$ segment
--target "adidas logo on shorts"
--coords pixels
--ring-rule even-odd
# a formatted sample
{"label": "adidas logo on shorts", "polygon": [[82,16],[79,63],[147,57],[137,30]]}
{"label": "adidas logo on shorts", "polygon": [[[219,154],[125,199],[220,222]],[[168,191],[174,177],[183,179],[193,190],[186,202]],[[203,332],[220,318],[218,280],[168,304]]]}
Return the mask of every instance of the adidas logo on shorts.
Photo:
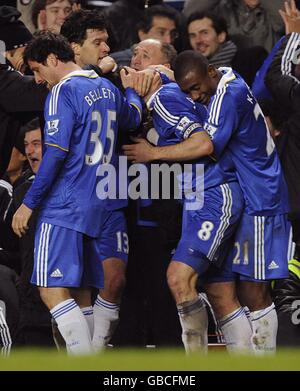
{"label": "adidas logo on shorts", "polygon": [[268,267],[268,270],[271,270],[279,268],[279,267],[276,263],[275,261],[271,261],[271,262]]}
{"label": "adidas logo on shorts", "polygon": [[54,277],[58,278],[63,277],[63,275],[58,268],[56,270],[51,273],[50,277]]}

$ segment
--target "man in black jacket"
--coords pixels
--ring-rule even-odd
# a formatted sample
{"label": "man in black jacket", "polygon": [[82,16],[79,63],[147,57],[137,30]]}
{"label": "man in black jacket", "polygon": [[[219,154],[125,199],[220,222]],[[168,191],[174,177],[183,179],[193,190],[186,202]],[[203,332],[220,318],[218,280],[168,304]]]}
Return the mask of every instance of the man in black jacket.
{"label": "man in black jacket", "polygon": [[[14,342],[20,346],[54,346],[54,342],[52,336],[51,320],[48,310],[41,300],[37,287],[30,283],[33,268],[34,250],[34,242],[35,228],[38,215],[38,210],[33,213],[29,223],[29,228],[24,236],[18,240],[19,253],[20,259],[20,269],[18,285],[17,287],[19,296],[19,319],[17,331]],[[26,171],[23,175],[23,182],[13,190],[13,202],[8,213],[8,224],[11,225],[12,217],[14,213],[22,203],[25,195],[31,186],[42,159],[42,140],[39,120],[35,118],[23,127],[21,131],[24,136],[25,153],[30,165],[31,169]]]}
{"label": "man in black jacket", "polygon": [[48,93],[47,88],[43,85],[37,85],[32,76],[24,76],[14,69],[23,70],[21,54],[27,42],[31,39],[31,35],[22,22],[18,20],[20,14],[14,7],[2,6],[0,9],[0,39],[1,47],[6,51],[1,53],[9,60],[5,63],[0,63],[0,178],[4,173],[10,160],[11,152],[16,140],[20,127],[31,119],[37,116],[37,113],[42,114],[46,97]]}
{"label": "man in black jacket", "polygon": [[300,257],[300,168],[299,164],[300,160],[300,115],[299,111],[300,99],[300,82],[297,78],[297,71],[299,67],[297,64],[300,46],[300,34],[293,33],[286,36],[280,48],[277,52],[266,75],[265,82],[275,101],[281,108],[284,118],[281,123],[280,134],[276,139],[276,144],[287,183],[289,192],[290,208],[290,218],[293,230],[293,240],[296,244],[296,256]]}

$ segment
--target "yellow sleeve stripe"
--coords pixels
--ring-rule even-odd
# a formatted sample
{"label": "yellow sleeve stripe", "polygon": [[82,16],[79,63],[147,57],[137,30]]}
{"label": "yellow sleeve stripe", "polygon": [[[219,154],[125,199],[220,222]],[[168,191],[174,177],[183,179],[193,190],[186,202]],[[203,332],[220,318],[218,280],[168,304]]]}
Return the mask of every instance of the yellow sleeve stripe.
{"label": "yellow sleeve stripe", "polygon": [[134,107],[135,107],[139,114],[140,117],[140,121],[142,118],[142,113],[140,109],[136,104],[132,103],[129,104]]}
{"label": "yellow sleeve stripe", "polygon": [[45,143],[46,145],[50,146],[55,147],[62,150],[66,152],[69,152],[69,150],[64,148],[60,146],[55,144]]}
{"label": "yellow sleeve stripe", "polygon": [[192,137],[198,134],[203,132],[205,130],[202,128],[198,130],[191,134],[193,135],[189,136]]}
{"label": "yellow sleeve stripe", "polygon": [[288,264],[289,271],[290,271],[295,274],[298,278],[299,280],[300,278],[300,262],[294,259],[290,260],[289,261],[289,266]]}

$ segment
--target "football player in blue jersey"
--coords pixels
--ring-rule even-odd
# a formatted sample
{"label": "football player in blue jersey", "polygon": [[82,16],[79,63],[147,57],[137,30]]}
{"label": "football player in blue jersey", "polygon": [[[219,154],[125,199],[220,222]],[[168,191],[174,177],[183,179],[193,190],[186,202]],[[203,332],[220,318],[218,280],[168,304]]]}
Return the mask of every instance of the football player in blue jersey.
{"label": "football player in blue jersey", "polygon": [[[151,137],[159,148],[152,147],[152,151],[162,149],[166,146],[173,146],[176,150],[171,159],[166,160],[184,160],[192,163],[193,169],[192,185],[187,178],[183,179],[184,207],[182,231],[181,238],[167,270],[167,278],[169,287],[175,299],[182,328],[182,339],[187,352],[196,351],[205,351],[207,347],[207,322],[205,304],[202,297],[198,295],[196,287],[198,277],[203,278],[209,269],[212,275],[221,265],[232,245],[233,235],[244,207],[243,196],[235,174],[234,167],[230,157],[224,156],[216,163],[209,157],[198,159],[198,146],[205,132],[203,126],[208,113],[205,107],[192,101],[187,94],[183,93],[175,82],[162,85],[158,84],[152,87],[145,99],[152,116],[154,127]],[[214,285],[214,291],[218,298],[214,302],[218,318],[223,320],[228,318],[230,327],[224,324],[222,329],[229,351],[252,351],[251,341],[252,329],[246,314],[233,291],[231,284],[220,282]],[[136,159],[135,152],[136,145],[128,145],[123,147],[129,158]],[[197,169],[200,165],[204,166],[204,189],[199,189],[197,185],[201,180],[202,171],[197,174]],[[197,204],[197,198],[191,199],[189,191],[190,187],[199,199],[204,195],[203,205]],[[135,139],[140,145],[148,143],[144,140]],[[153,154],[152,158],[143,160],[157,160]],[[132,86],[137,83],[133,79]],[[187,154],[185,148],[190,152]]]}
{"label": "football player in blue jersey", "polygon": [[[88,10],[80,9],[70,14],[65,20],[61,28],[61,34],[66,37],[74,52],[76,64],[85,69],[93,70],[100,76],[106,76],[111,82],[115,81],[115,74],[111,71],[117,66],[113,58],[108,56],[110,49],[107,43],[108,39],[107,26],[107,22],[102,13],[96,10]],[[94,322],[93,315],[93,309],[91,297],[91,290],[85,286],[71,291],[72,296],[80,307],[89,325],[91,335],[93,335]],[[112,273],[106,267],[104,277],[104,283],[110,290],[114,290],[118,281]],[[126,200],[114,200],[115,205],[115,209],[120,209],[126,205]],[[106,297],[108,301],[116,301],[115,294],[113,296],[108,292],[106,292]],[[118,302],[121,295],[121,286],[116,297]],[[109,334],[106,339],[105,344],[108,342]],[[108,334],[113,333],[113,327]],[[114,160],[118,163],[117,155]],[[114,329],[117,324],[114,320]]]}
{"label": "football player in blue jersey", "polygon": [[[80,67],[74,63],[74,53],[66,40],[51,33],[44,33],[35,38],[25,51],[25,60],[34,72],[36,83],[46,83],[51,91],[48,96],[45,107],[45,151],[41,165],[32,187],[26,195],[23,203],[14,215],[12,228],[19,237],[25,232],[33,209],[39,206],[40,214],[36,232],[34,269],[31,281],[39,287],[41,296],[56,321],[70,353],[75,354],[89,353],[102,347],[107,340],[110,330],[118,318],[120,293],[124,284],[124,274],[128,251],[128,243],[124,216],[120,210],[112,210],[107,199],[97,191],[99,183],[99,170],[102,164],[108,164],[114,156],[115,142],[119,127],[134,128],[139,125],[141,117],[141,102],[137,95],[130,90],[126,91],[128,101],[112,83],[99,77],[92,71],[82,71]],[[69,288],[80,287],[83,281],[88,285],[99,288],[99,293],[94,306],[94,332],[92,340],[86,319],[71,296]],[[114,290],[107,284],[103,287],[103,273],[108,272],[114,283]]]}
{"label": "football player in blue jersey", "polygon": [[253,329],[253,344],[257,351],[276,351],[277,315],[269,293],[269,280],[284,278],[288,275],[288,245],[290,225],[287,220],[288,204],[287,188],[277,153],[263,114],[250,89],[241,77],[229,68],[216,70],[199,54],[186,52],[179,57],[176,63],[175,76],[182,90],[189,94],[193,100],[208,104],[209,115],[205,127],[209,135],[206,142],[213,147],[212,155],[217,159],[226,154],[232,158],[240,185],[243,191],[246,207],[235,238],[234,248],[229,258],[229,271],[228,278],[232,278],[230,270],[238,276],[240,288],[239,295],[242,302],[250,309]]}
{"label": "football player in blue jersey", "polygon": [[[193,154],[195,158],[209,155],[218,160],[227,154],[232,159],[240,186],[243,192],[246,207],[236,234],[233,250],[226,262],[227,268],[218,275],[210,276],[210,284],[207,291],[210,301],[214,304],[217,298],[214,289],[215,283],[238,280],[238,291],[241,302],[250,309],[253,332],[252,341],[257,352],[267,351],[271,352],[276,350],[277,314],[269,293],[269,281],[273,279],[284,278],[288,275],[287,255],[290,226],[287,220],[288,204],[287,189],[276,150],[260,108],[244,80],[230,68],[213,68],[201,54],[191,51],[180,53],[175,62],[175,78],[182,90],[194,100],[208,106],[208,117],[204,125],[207,133],[203,132],[197,148],[197,154],[192,148],[179,158],[184,159]],[[148,155],[163,160],[178,159],[178,151],[172,146],[160,148],[154,153],[149,146],[134,157],[144,161]],[[225,326],[229,319],[221,319],[221,325]]]}

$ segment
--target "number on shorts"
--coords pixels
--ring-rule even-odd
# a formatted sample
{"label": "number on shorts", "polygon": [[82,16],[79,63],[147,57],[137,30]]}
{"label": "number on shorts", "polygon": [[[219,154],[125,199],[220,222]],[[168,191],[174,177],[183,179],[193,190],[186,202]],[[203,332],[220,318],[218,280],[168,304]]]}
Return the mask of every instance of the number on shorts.
{"label": "number on shorts", "polygon": [[202,240],[206,241],[210,239],[211,233],[214,228],[214,224],[213,223],[209,221],[205,221],[204,223],[203,221],[201,228],[198,232],[198,237]]}
{"label": "number on shorts", "polygon": [[117,251],[119,252],[123,252],[127,254],[128,254],[129,250],[129,245],[128,236],[126,232],[123,232],[119,231],[116,233],[117,237]]}
{"label": "number on shorts", "polygon": [[243,244],[243,254],[241,254],[241,247],[239,242],[235,242],[234,245],[237,251],[235,256],[233,260],[233,264],[240,264],[241,262],[241,256],[243,256],[243,265],[248,265],[249,263],[249,242],[247,241],[246,240]]}

